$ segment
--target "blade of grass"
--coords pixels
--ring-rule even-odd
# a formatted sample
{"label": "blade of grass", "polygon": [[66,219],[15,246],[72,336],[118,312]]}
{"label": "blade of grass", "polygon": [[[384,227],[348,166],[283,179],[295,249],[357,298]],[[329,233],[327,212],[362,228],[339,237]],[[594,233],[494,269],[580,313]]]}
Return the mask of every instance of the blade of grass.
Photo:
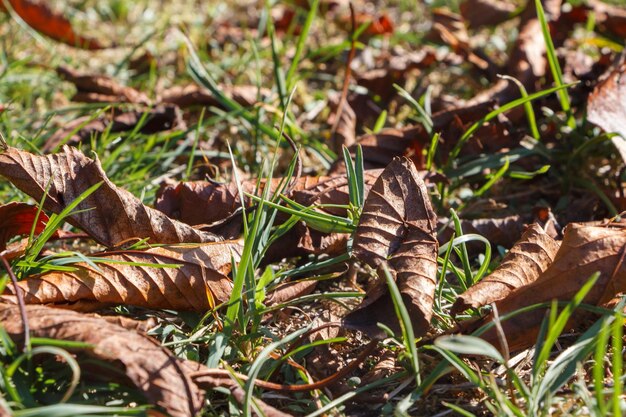
{"label": "blade of grass", "polygon": [[[563,79],[562,71],[559,64],[556,52],[550,33],[550,31],[541,0],[535,0],[535,4],[537,12],[538,19],[540,23],[546,47],[546,54],[551,71],[557,87],[565,87]],[[571,106],[569,96],[565,89],[559,89],[557,93],[562,109],[567,114],[567,125],[572,129],[576,129],[576,123],[571,111]]]}

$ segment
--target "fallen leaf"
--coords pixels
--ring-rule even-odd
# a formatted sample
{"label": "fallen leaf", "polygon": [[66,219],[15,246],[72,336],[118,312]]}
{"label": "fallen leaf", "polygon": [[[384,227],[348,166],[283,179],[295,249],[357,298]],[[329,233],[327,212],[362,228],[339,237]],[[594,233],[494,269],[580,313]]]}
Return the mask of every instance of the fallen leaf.
{"label": "fallen leaf", "polygon": [[[95,302],[102,304],[121,304],[156,309],[190,310],[204,312],[229,299],[232,288],[231,282],[226,275],[230,272],[232,259],[238,259],[241,248],[236,242],[220,242],[195,245],[173,245],[153,248],[144,251],[134,250],[103,253],[91,257],[103,258],[97,264],[98,270],[92,265],[84,263],[72,264],[77,270],[73,272],[52,272],[30,276],[17,284],[23,289],[24,299],[27,304],[57,304],[70,305],[78,301]],[[14,295],[12,287],[7,287],[7,295],[3,296],[5,300],[13,300]],[[161,267],[165,264],[171,267]]]}
{"label": "fallen leaf", "polygon": [[[463,218],[460,223],[463,234],[478,234],[484,237],[494,246],[502,246],[506,248],[511,248],[523,234],[526,225],[532,221],[519,215],[513,215],[501,218],[483,218],[467,220]],[[455,230],[454,224],[451,219],[445,218],[438,218],[438,229],[441,230],[438,236],[440,244],[444,244],[450,240]],[[484,245],[480,246],[481,250]]]}
{"label": "fallen leaf", "polygon": [[296,281],[284,282],[279,285],[270,293],[268,295],[265,302],[266,305],[271,306],[278,305],[302,296],[311,293],[317,285],[318,280],[300,280]]}
{"label": "fallen leaf", "polygon": [[10,147],[0,154],[0,175],[4,176],[18,188],[40,202],[45,193],[44,208],[58,214],[69,204],[91,187],[101,182],[102,186],[94,192],[76,207],[80,211],[68,216],[67,221],[85,232],[98,242],[108,247],[120,245],[130,240],[149,239],[150,243],[178,243],[209,242],[219,240],[218,236],[194,229],[188,225],[171,219],[159,211],[143,205],[140,200],[127,191],[116,187],[106,176],[98,160],[89,159],[77,149],[65,146],[62,153],[42,156],[36,155]]}
{"label": "fallen leaf", "polygon": [[626,38],[626,8],[618,6],[623,6],[623,4],[619,5],[608,4],[597,0],[592,0],[588,2],[592,7],[596,19],[596,23],[603,29],[619,37]]}
{"label": "fallen leaf", "polygon": [[140,122],[142,123],[137,132],[145,134],[151,134],[175,129],[186,130],[186,126],[179,108],[173,105],[161,105],[145,110],[133,110],[121,113],[114,109],[105,115],[95,119],[89,116],[81,117],[63,125],[60,129],[50,136],[43,147],[44,152],[52,151],[62,144],[68,144],[73,145],[90,140],[97,134],[105,132],[115,133],[134,130]]}
{"label": "fallen leaf", "polygon": [[495,2],[487,0],[464,0],[459,6],[460,12],[463,18],[467,23],[469,28],[473,29],[483,26],[495,26],[511,18],[516,9],[516,5],[505,1],[501,1]]}
{"label": "fallen leaf", "polygon": [[390,56],[388,55],[384,56],[374,69],[356,74],[355,78],[358,85],[367,88],[370,96],[376,97],[385,104],[393,97],[397,95],[397,90],[393,88],[393,84],[404,85],[408,75],[413,72],[418,72],[423,69],[429,67],[437,61],[436,50],[428,46],[424,46],[418,51],[403,51],[397,52]]}
{"label": "fallen leaf", "polygon": [[[506,298],[496,303],[500,316],[530,305],[557,300],[568,302],[595,272],[600,272],[600,278],[582,302],[593,305],[602,305],[611,301],[616,294],[626,291],[626,264],[624,260],[626,245],[626,230],[623,224],[610,224],[603,226],[580,224],[569,224],[564,231],[564,238],[553,262],[536,281],[513,292]],[[541,323],[546,313],[546,308],[540,308],[514,317],[501,323],[510,351],[522,349],[535,343]],[[480,336],[495,346],[500,346],[496,332],[491,330]],[[477,324],[485,324],[494,318],[490,315]]]}
{"label": "fallen leaf", "polygon": [[74,31],[69,20],[63,16],[54,12],[42,1],[20,0],[7,0],[0,3],[0,11],[8,12],[7,3],[9,4],[13,12],[19,16],[25,23],[37,31],[55,40],[71,46],[92,50],[103,49],[104,47],[97,40],[79,35]]}
{"label": "fallen leaf", "polygon": [[42,232],[48,220],[46,213],[40,212],[37,218],[38,209],[36,206],[24,203],[14,202],[0,206],[0,252],[6,249],[6,245],[11,238],[21,235],[29,235],[33,229],[33,224],[37,221],[33,232],[37,234]]}
{"label": "fallen leaf", "polygon": [[333,150],[339,154],[343,146],[351,146],[355,144],[356,140],[357,117],[355,112],[347,101],[343,103],[342,109],[338,109],[339,101],[339,96],[330,102],[332,102],[333,111],[329,117],[328,124],[332,126],[331,133],[331,138],[330,145]]}
{"label": "fallen leaf", "polygon": [[[162,92],[160,96],[160,102],[174,104],[182,108],[193,106],[212,106],[220,108],[223,107],[218,99],[209,91],[195,84],[181,86],[175,86]],[[224,94],[242,106],[252,106],[261,100],[271,96],[271,91],[265,88],[249,85],[227,86],[223,85],[219,87]]]}
{"label": "fallen leaf", "polygon": [[[534,1],[528,1],[525,9],[522,13],[518,27],[519,33],[508,59],[505,73],[515,78],[531,93],[537,90],[536,82],[545,76],[548,65],[546,57],[545,59],[546,49],[545,42],[541,28],[541,24],[538,19]],[[512,101],[521,96],[517,85],[505,79],[501,79],[491,87],[479,93],[474,97],[466,102],[468,106],[491,101],[501,105]],[[561,0],[543,0],[542,2],[548,22],[553,22],[559,19],[560,13]],[[523,117],[523,112],[519,112]]]}
{"label": "fallen leaf", "polygon": [[609,133],[617,133],[621,136],[615,136],[611,139],[622,159],[626,163],[626,53],[622,53],[618,58],[613,66],[609,68],[588,98],[587,105],[587,119]]}
{"label": "fallen leaf", "polygon": [[[372,267],[377,268],[384,262],[388,262],[411,318],[416,336],[425,333],[429,327],[432,314],[433,298],[436,284],[438,243],[435,237],[436,231],[436,216],[431,206],[430,199],[425,185],[413,163],[408,158],[396,158],[386,168],[374,184],[365,202],[359,224],[354,237],[353,252],[355,257]],[[372,290],[359,308],[344,318],[344,324],[366,330],[376,329],[376,322],[381,322],[397,330],[398,326],[392,302],[386,292],[385,280],[379,280],[376,289]]]}
{"label": "fallen leaf", "polygon": [[100,75],[86,74],[81,74],[67,67],[60,66],[55,70],[61,78],[74,84],[78,93],[74,96],[73,101],[84,102],[107,102],[114,103],[123,102],[149,105],[150,101],[144,93],[138,91],[131,87],[121,85],[116,81],[109,77]]}
{"label": "fallen leaf", "polygon": [[509,251],[495,271],[471,287],[457,298],[450,311],[452,317],[469,308],[479,308],[505,298],[516,289],[527,285],[535,281],[544,272],[554,259],[560,244],[547,234],[538,224],[534,223],[528,227],[520,239]]}
{"label": "fallen leaf", "polygon": [[[73,348],[86,356],[108,363],[100,368],[100,372],[111,380],[117,380],[121,383],[128,381],[120,378],[120,371],[143,393],[148,401],[173,417],[187,417],[196,415],[202,408],[204,400],[203,393],[192,380],[183,367],[179,359],[153,339],[108,322],[101,318],[65,310],[39,306],[27,306],[26,310],[31,336],[54,339],[87,343],[94,347],[87,349]],[[0,323],[13,340],[24,340],[24,326],[17,306],[0,304]],[[91,367],[97,366],[97,362],[90,360]],[[111,371],[111,367],[118,370]]]}

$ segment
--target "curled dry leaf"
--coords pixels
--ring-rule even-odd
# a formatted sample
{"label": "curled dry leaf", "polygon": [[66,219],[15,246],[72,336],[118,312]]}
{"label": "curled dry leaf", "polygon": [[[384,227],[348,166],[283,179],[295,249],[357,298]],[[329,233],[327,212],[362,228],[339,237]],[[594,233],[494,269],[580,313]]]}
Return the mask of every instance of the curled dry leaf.
{"label": "curled dry leaf", "polygon": [[[413,163],[408,158],[396,158],[388,165],[372,187],[364,205],[363,212],[355,234],[353,250],[355,257],[373,267],[378,267],[387,260],[392,273],[397,281],[398,287],[409,312],[416,335],[424,334],[429,327],[432,314],[433,297],[436,285],[438,243],[435,237],[436,231],[436,216],[432,208],[424,182],[420,177]],[[381,279],[376,287],[370,292],[360,308],[344,318],[344,324],[366,330],[376,330],[376,322],[381,322],[393,328],[398,328],[393,304],[386,292],[386,283]]]}
{"label": "curled dry leaf", "polygon": [[[253,415],[257,416],[272,417],[292,417],[292,415],[281,411],[271,406],[260,400],[255,398],[252,402],[258,407],[262,414],[257,413],[253,407]],[[234,381],[230,386],[231,393],[236,400],[239,404],[243,405],[245,401],[245,396],[246,394],[243,388]]]}
{"label": "curled dry leaf", "polygon": [[622,53],[619,57],[616,62],[603,76],[602,81],[598,83],[591,95],[589,96],[587,104],[587,116],[589,121],[596,124],[606,131],[611,133],[614,132],[620,134],[611,139],[622,159],[626,163],[626,53]]}
{"label": "curled dry leaf", "polygon": [[[204,397],[202,392],[191,379],[178,359],[170,352],[153,339],[108,322],[101,318],[65,310],[39,306],[27,306],[26,309],[31,336],[79,342],[91,344],[94,348],[81,350],[85,355],[109,363],[107,367],[103,366],[101,371],[114,379],[119,377],[119,372],[111,372],[108,368],[112,367],[120,369],[145,396],[150,403],[156,405],[172,417],[189,417],[197,414],[202,407]],[[23,323],[17,307],[0,303],[0,322],[7,333],[15,340],[23,340]]]}
{"label": "curled dry leaf", "polygon": [[507,20],[512,17],[516,9],[516,5],[505,1],[501,1],[495,2],[487,0],[464,0],[459,6],[462,17],[467,23],[469,28],[477,28],[483,26],[495,26]]}
{"label": "curled dry leaf", "polygon": [[[571,224],[566,227],[563,240],[553,262],[540,276],[536,281],[513,292],[506,298],[496,303],[500,316],[530,305],[557,300],[568,302],[595,272],[600,272],[600,277],[583,302],[594,305],[602,305],[611,301],[616,294],[626,291],[626,264],[624,260],[626,245],[626,229],[623,224],[600,226],[581,224]],[[547,311],[544,307],[514,317],[501,323],[510,351],[526,348],[535,342],[542,321]],[[491,330],[480,336],[496,346],[500,345],[495,331]],[[493,316],[488,316],[478,324],[483,324],[492,320]]]}
{"label": "curled dry leaf", "polygon": [[547,268],[552,262],[560,245],[536,223],[529,226],[520,239],[509,251],[495,271],[460,295],[452,306],[450,314],[455,315],[469,308],[478,308],[505,298],[516,289],[534,282]]}
{"label": "curled dry leaf", "polygon": [[[106,304],[123,304],[155,309],[191,310],[204,312],[229,299],[233,285],[226,275],[230,272],[231,260],[239,258],[240,246],[234,242],[220,242],[208,244],[166,246],[140,251],[136,250],[104,253],[98,256],[104,258],[97,264],[98,270],[91,265],[80,263],[73,265],[77,270],[73,272],[53,272],[31,276],[17,284],[23,289],[25,302],[31,304],[69,304],[79,302],[94,302]],[[5,300],[14,300],[12,295],[6,295]],[[11,294],[12,290],[7,287],[7,292]],[[133,265],[127,263],[138,263]]]}
{"label": "curled dry leaf", "polygon": [[105,48],[97,40],[79,35],[73,29],[70,21],[63,16],[54,12],[46,5],[44,1],[20,0],[7,0],[0,2],[0,11],[7,12],[7,3],[15,13],[27,24],[37,31],[55,40],[75,47],[93,50],[101,49]]}
{"label": "curled dry leaf", "polygon": [[[114,109],[109,113],[93,120],[90,116],[80,117],[65,124],[52,135],[48,139],[43,147],[43,152],[51,152],[62,144],[68,144],[73,145],[90,140],[97,134],[105,132],[113,133],[129,131],[138,128],[139,133],[150,134],[166,131],[173,129],[185,130],[186,126],[179,108],[173,105],[160,105],[144,110],[133,110],[120,113]],[[137,126],[141,121],[141,127]]]}
{"label": "curled dry leaf", "polygon": [[59,76],[75,85],[77,91],[76,95],[72,98],[72,101],[94,103],[113,103],[124,102],[149,105],[150,101],[145,94],[127,86],[123,86],[111,78],[106,76],[89,74],[81,74],[69,68],[60,66],[56,70]]}
{"label": "curled dry leaf", "polygon": [[332,148],[335,152],[340,153],[343,146],[350,146],[355,144],[356,140],[356,135],[357,117],[354,110],[347,101],[343,102],[342,109],[338,107],[341,102],[338,98],[333,105],[333,111],[327,122],[332,126],[331,133],[331,144]]}
{"label": "curled dry leaf", "polygon": [[[530,92],[536,91],[536,82],[544,76],[548,67],[547,59],[545,58],[546,50],[545,41],[542,34],[541,25],[538,19],[534,1],[528,1],[519,23],[519,35],[510,54],[505,73],[510,75],[516,79]],[[519,88],[513,83],[502,78],[496,84],[467,101],[465,105],[473,105],[485,102],[494,101],[500,105],[510,102],[520,96]],[[561,0],[543,0],[542,2],[548,21],[552,22],[556,21],[560,15]]]}
{"label": "curled dry leaf", "polygon": [[[160,99],[160,103],[168,103],[176,105],[182,108],[193,106],[208,106],[221,107],[221,104],[211,92],[195,84],[181,86],[176,86],[162,92]],[[240,105],[245,106],[252,106],[260,100],[271,96],[271,90],[250,85],[238,85],[236,86],[220,86],[222,92]]]}
{"label": "curled dry leaf", "polygon": [[[486,238],[494,246],[502,246],[506,248],[511,248],[522,235],[525,227],[529,220],[519,215],[513,215],[501,218],[482,218],[467,220],[463,219],[460,223],[463,234],[478,234]],[[452,220],[447,218],[438,218],[438,229],[441,230],[438,236],[439,244],[444,244],[451,239],[455,229]],[[485,246],[481,244],[481,249]]]}
{"label": "curled dry leaf", "polygon": [[39,213],[39,217],[37,217],[38,207],[29,204],[17,202],[13,202],[0,206],[0,252],[4,250],[9,240],[16,236],[30,234],[36,219],[38,219],[34,229],[34,233],[41,233],[45,227],[48,217],[42,212]]}
{"label": "curled dry leaf", "polygon": [[293,281],[282,283],[270,293],[268,295],[265,303],[270,306],[278,305],[310,293],[314,290],[317,285],[317,280],[301,280],[299,281]]}
{"label": "curled dry leaf", "polygon": [[13,148],[0,152],[0,175],[5,177],[21,190],[39,202],[46,193],[44,205],[45,209],[58,213],[92,186],[103,183],[98,189],[78,205],[76,209],[81,211],[68,217],[68,222],[86,232],[95,240],[109,248],[134,239],[149,239],[150,243],[190,243],[209,242],[219,240],[215,235],[197,230],[187,225],[171,219],[159,211],[145,206],[134,196],[125,190],[116,187],[106,176],[98,160],[89,159],[77,149],[65,146],[60,154],[41,156]]}

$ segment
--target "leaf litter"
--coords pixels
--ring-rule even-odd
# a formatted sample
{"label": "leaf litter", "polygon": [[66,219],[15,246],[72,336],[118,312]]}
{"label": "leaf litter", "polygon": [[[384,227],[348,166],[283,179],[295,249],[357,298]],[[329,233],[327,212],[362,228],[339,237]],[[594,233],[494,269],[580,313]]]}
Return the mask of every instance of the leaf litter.
{"label": "leaf litter", "polygon": [[[280,416],[317,411],[358,385],[383,380],[387,385],[372,399],[381,413],[392,405],[430,414],[444,407],[392,399],[399,393],[432,395],[410,378],[398,385],[392,379],[411,370],[402,360],[413,355],[410,341],[400,339],[409,326],[422,347],[444,332],[470,334],[485,324],[496,324],[479,337],[506,353],[530,348],[536,343],[551,302],[569,303],[595,272],[600,274],[583,301],[597,308],[614,309],[624,289],[624,227],[615,206],[623,197],[623,56],[612,39],[623,34],[624,8],[593,1],[566,7],[558,0],[518,4],[465,0],[457,8],[425,9],[430,31],[408,24],[394,8],[354,13],[335,1],[285,4],[239,25],[224,19],[216,21],[215,37],[197,46],[205,61],[253,37],[279,61],[280,43],[275,36],[307,36],[314,44],[329,33],[309,23],[315,21],[339,33],[338,47],[322,47],[301,55],[311,45],[297,44],[293,59],[307,70],[288,103],[286,87],[294,88],[294,72],[275,69],[269,89],[256,77],[228,79],[246,65],[215,72],[218,82],[193,72],[192,80],[159,80],[149,89],[131,77],[169,67],[179,77],[180,50],[160,56],[137,44],[138,51],[152,69],[138,70],[130,54],[110,75],[79,71],[67,63],[44,68],[75,86],[70,101],[108,108],[63,121],[55,114],[56,132],[41,124],[30,133],[46,154],[16,149],[0,139],[0,174],[14,187],[12,196],[29,196],[44,209],[16,201],[0,206],[0,259],[12,279],[16,270],[20,279],[1,294],[0,321],[11,338],[30,348],[27,335],[91,344],[70,351],[81,362],[86,357],[110,363],[101,369],[109,379],[134,385],[150,404],[171,415],[195,415],[214,400],[217,408]],[[154,208],[108,177],[97,155],[121,155],[127,138],[154,141],[165,136],[161,157],[179,166],[162,174]],[[42,2],[8,0],[0,10],[54,40],[89,50],[103,49],[103,42],[75,33],[68,19]],[[260,163],[280,136],[273,130],[283,113],[286,131],[297,138],[297,175],[281,177],[293,168],[280,150],[279,174],[267,180]],[[542,92],[560,83],[552,55],[565,61],[565,76],[585,83],[569,90],[572,111]],[[349,336],[350,344],[312,347],[310,369],[301,364],[303,340],[322,345],[332,337]],[[565,329],[583,332],[591,314],[578,312],[571,316]],[[416,47],[397,36],[409,27],[430,43]],[[309,320],[321,325],[294,342],[289,336]],[[442,360],[420,349],[425,376]],[[345,401],[347,413],[362,412],[364,395]],[[47,229],[60,217],[82,234]],[[587,113],[587,120],[607,133],[587,124],[568,125],[567,116]],[[292,393],[319,390],[311,399],[316,406],[305,405]],[[235,159],[243,165],[242,178],[224,176]],[[484,36],[509,43],[509,52],[485,45]],[[399,301],[381,272],[387,264],[400,295]],[[152,317],[149,327],[130,323],[143,312]],[[16,118],[12,103],[3,107],[2,118]],[[241,294],[231,294],[240,277],[247,278]],[[77,311],[113,311],[107,319]],[[331,73],[336,91],[321,92]],[[541,26],[547,26],[557,48],[547,43]],[[586,23],[583,40],[570,27]],[[53,239],[40,248],[29,237]],[[500,322],[500,318],[525,308],[530,310]],[[341,161],[342,144],[353,161]],[[55,264],[56,256],[71,256],[75,259]],[[310,334],[335,326],[322,338]],[[126,328],[111,323],[114,317],[131,326]],[[168,347],[142,332],[147,328]],[[396,334],[391,340],[378,324]],[[277,389],[285,396],[262,394]],[[360,376],[340,384],[351,373]],[[83,149],[98,150],[89,158]],[[340,218],[342,233],[333,227]]]}

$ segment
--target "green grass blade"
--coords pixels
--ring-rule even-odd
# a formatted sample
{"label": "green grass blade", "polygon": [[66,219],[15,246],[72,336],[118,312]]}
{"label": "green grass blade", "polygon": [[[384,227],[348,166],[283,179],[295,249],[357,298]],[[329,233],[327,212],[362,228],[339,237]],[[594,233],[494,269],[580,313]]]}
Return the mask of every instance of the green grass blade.
{"label": "green grass blade", "polygon": [[313,0],[309,7],[308,13],[297,42],[296,49],[286,76],[286,80],[287,90],[293,90],[295,83],[294,77],[298,68],[303,51],[314,19],[317,13],[318,7],[320,0]]}
{"label": "green grass blade", "polygon": [[[559,64],[556,52],[550,33],[550,31],[541,0],[535,0],[536,9],[539,22],[540,22],[545,44],[546,44],[546,54],[551,71],[557,87],[564,87],[562,71]],[[571,111],[571,106],[568,92],[561,88],[557,93],[562,109],[567,115],[567,124],[571,129],[575,129],[576,123]]]}
{"label": "green grass blade", "polygon": [[410,316],[402,298],[401,294],[394,279],[391,274],[386,263],[382,263],[382,268],[390,293],[394,306],[395,311],[401,326],[403,335],[403,342],[410,356],[411,365],[413,369],[415,379],[418,386],[421,384],[420,368],[416,345],[415,342],[415,337]]}

